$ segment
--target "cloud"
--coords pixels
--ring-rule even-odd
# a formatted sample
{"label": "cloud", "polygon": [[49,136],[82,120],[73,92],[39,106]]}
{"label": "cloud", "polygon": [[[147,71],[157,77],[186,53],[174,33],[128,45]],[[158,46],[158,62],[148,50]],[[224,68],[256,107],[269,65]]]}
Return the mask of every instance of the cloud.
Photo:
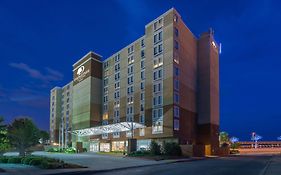
{"label": "cloud", "polygon": [[55,70],[47,67],[46,69],[46,73],[44,74],[38,70],[30,67],[30,66],[24,63],[10,63],[9,65],[14,68],[25,71],[25,72],[29,74],[29,76],[35,79],[42,80],[40,81],[46,82],[55,81],[59,81],[63,79],[63,74],[58,71]]}

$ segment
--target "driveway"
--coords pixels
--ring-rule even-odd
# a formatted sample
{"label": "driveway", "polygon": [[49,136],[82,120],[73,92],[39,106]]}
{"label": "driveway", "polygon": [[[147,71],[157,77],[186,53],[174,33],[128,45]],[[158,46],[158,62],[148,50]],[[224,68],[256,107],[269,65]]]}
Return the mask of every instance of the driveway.
{"label": "driveway", "polygon": [[94,153],[69,154],[59,153],[38,152],[34,152],[33,155],[43,156],[50,157],[62,160],[69,163],[80,164],[78,165],[87,166],[89,169],[94,170],[106,170],[122,168],[140,166],[151,165],[155,165],[165,163],[162,161],[146,160],[142,159],[126,157],[119,157],[107,155],[101,155]]}

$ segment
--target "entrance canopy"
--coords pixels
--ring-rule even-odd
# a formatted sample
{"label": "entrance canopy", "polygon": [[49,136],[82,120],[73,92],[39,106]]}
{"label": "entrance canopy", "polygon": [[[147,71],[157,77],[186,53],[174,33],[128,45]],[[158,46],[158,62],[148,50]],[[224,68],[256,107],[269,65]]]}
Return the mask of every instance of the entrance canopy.
{"label": "entrance canopy", "polygon": [[142,124],[134,122],[122,122],[118,123],[106,125],[94,127],[84,129],[76,130],[72,131],[72,133],[77,135],[80,136],[84,136],[99,135],[108,133],[121,132],[134,130],[135,129],[144,128],[146,127]]}

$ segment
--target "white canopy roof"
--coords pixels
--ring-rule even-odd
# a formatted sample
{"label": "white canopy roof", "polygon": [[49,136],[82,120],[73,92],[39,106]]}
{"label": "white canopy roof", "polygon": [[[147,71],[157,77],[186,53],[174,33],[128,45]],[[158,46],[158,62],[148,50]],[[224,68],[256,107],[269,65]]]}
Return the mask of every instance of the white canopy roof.
{"label": "white canopy roof", "polygon": [[121,122],[113,124],[105,125],[89,128],[77,130],[72,131],[72,133],[77,135],[80,136],[84,136],[99,135],[107,133],[122,132],[126,131],[130,131],[133,129],[144,128],[146,127],[142,124],[134,122]]}

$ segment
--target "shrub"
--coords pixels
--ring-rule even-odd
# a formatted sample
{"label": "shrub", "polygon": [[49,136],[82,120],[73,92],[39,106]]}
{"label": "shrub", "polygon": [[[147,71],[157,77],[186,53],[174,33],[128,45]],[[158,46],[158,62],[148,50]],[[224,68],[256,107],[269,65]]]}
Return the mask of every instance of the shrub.
{"label": "shrub", "polygon": [[87,148],[83,148],[83,152],[87,152]]}
{"label": "shrub", "polygon": [[21,161],[22,157],[9,157],[7,163],[17,163],[15,164],[21,163]]}
{"label": "shrub", "polygon": [[43,160],[39,166],[40,168],[47,169],[53,169],[62,168],[64,164],[56,161],[51,161],[51,162],[47,160]]}
{"label": "shrub", "polygon": [[167,143],[165,142],[163,147],[164,151],[164,154],[170,156],[181,156],[182,152],[181,151],[181,146],[180,148],[179,144],[172,142],[167,142]]}
{"label": "shrub", "polygon": [[44,162],[44,158],[42,157],[36,157],[32,158],[29,162],[29,165],[37,166],[41,164],[42,162],[43,160]]}
{"label": "shrub", "polygon": [[65,150],[65,153],[76,153],[76,149],[72,147],[68,148]]}
{"label": "shrub", "polygon": [[22,165],[23,164],[29,165],[29,162],[35,157],[33,156],[26,156],[28,157],[23,157],[21,161]]}
{"label": "shrub", "polygon": [[4,157],[0,157],[0,163],[7,163],[8,161],[8,157],[2,156]]}
{"label": "shrub", "polygon": [[159,144],[154,141],[152,141],[150,145],[150,151],[152,155],[161,155],[161,148]]}

